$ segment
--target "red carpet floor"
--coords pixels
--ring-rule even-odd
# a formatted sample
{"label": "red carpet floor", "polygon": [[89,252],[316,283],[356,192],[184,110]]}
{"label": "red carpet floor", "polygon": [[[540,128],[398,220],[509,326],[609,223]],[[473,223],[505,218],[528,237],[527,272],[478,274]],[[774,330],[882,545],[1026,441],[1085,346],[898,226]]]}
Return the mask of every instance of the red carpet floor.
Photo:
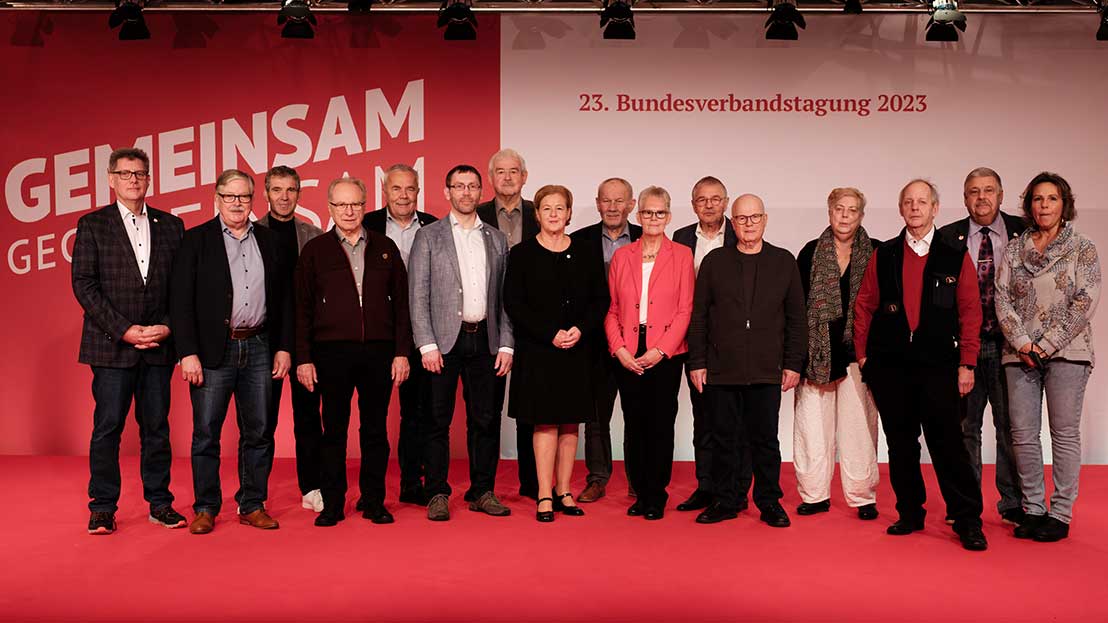
{"label": "red carpet floor", "polygon": [[[509,518],[494,518],[467,511],[460,499],[466,466],[460,461],[453,465],[452,521],[429,523],[422,508],[396,503],[396,465],[390,471],[389,505],[398,523],[376,527],[352,512],[336,529],[313,528],[313,514],[300,508],[292,460],[279,460],[272,479],[269,507],[282,529],[264,532],[234,522],[233,471],[224,469],[226,502],[212,535],[196,536],[148,524],[134,457],[126,460],[118,532],[106,538],[85,535],[87,459],[76,457],[0,457],[0,487],[7,501],[0,519],[4,565],[0,566],[0,620],[191,621],[405,620],[414,621],[682,620],[897,621],[1108,621],[1108,599],[1103,594],[1108,578],[1108,466],[1085,467],[1071,537],[1055,545],[1016,540],[995,514],[996,492],[986,486],[985,531],[991,545],[987,553],[964,552],[943,520],[944,509],[929,471],[932,500],[925,532],[892,538],[883,532],[894,516],[892,495],[884,479],[879,494],[880,519],[861,523],[836,492],[831,513],[799,518],[793,511],[798,501],[790,464],[783,468],[784,503],[794,521],[791,529],[769,529],[749,511],[732,521],[710,526],[695,525],[694,516],[671,509],[693,489],[692,463],[677,463],[667,516],[656,523],[626,516],[625,481],[617,475],[605,499],[586,506],[585,518],[560,517],[550,525],[536,523],[533,503],[514,496],[515,463],[503,461],[497,489],[514,514]],[[187,460],[176,461],[173,476],[178,509],[191,518],[191,476]],[[583,487],[584,466],[578,465],[575,492]]]}

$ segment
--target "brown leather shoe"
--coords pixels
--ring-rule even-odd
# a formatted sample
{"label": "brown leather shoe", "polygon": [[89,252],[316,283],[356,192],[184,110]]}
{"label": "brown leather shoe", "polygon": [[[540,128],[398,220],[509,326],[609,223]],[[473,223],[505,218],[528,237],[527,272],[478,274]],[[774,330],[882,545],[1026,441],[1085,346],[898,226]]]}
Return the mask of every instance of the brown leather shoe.
{"label": "brown leather shoe", "polygon": [[211,532],[214,528],[214,514],[207,512],[199,512],[189,526],[189,532],[193,534],[206,534]]}
{"label": "brown leather shoe", "polygon": [[593,482],[588,484],[584,491],[577,497],[577,501],[583,503],[589,503],[594,502],[605,496],[606,492],[604,485],[597,482]]}
{"label": "brown leather shoe", "polygon": [[240,524],[250,525],[256,528],[268,530],[274,529],[278,529],[279,525],[278,521],[269,516],[264,509],[259,509],[247,514],[239,514],[239,520]]}

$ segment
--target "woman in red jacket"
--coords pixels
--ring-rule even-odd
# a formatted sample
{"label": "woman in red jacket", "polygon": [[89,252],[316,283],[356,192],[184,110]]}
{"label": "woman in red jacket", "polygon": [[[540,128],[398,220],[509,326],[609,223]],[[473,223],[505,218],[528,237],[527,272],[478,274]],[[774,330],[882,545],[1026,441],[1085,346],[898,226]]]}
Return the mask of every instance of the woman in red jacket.
{"label": "woman in red jacket", "polygon": [[637,217],[644,230],[639,240],[621,248],[613,255],[608,278],[611,304],[604,324],[610,351],[624,367],[617,379],[624,415],[628,474],[638,498],[627,514],[654,520],[663,518],[672,467],[675,423],[682,366],[687,350],[686,335],[691,315],[695,278],[692,253],[687,247],[673,243],[664,233],[671,218],[669,193],[661,187],[651,186],[640,192]]}

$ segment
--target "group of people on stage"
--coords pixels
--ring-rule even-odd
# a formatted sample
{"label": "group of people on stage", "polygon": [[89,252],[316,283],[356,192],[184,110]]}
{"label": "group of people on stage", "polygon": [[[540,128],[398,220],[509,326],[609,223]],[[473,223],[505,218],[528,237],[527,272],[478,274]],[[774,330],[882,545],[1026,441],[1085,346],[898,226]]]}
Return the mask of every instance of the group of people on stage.
{"label": "group of people on stage", "polygon": [[[846,503],[864,520],[876,519],[878,414],[886,435],[898,517],[886,532],[902,536],[923,529],[926,492],[920,466],[921,428],[946,505],[946,518],[966,549],[983,550],[980,446],[984,407],[991,404],[997,439],[998,512],[1019,537],[1052,542],[1067,536],[1079,482],[1082,397],[1094,361],[1091,324],[1102,280],[1095,246],[1074,228],[1074,192],[1061,176],[1041,172],[1025,187],[1019,217],[999,211],[1005,195],[997,172],[978,167],[964,179],[965,218],[937,230],[938,190],[923,178],[905,184],[897,201],[905,226],[896,237],[880,243],[862,227],[867,198],[856,188],[835,188],[827,198],[829,225],[796,256],[764,240],[770,217],[761,198],[748,193],[731,200],[721,180],[704,176],[691,190],[696,222],[667,235],[672,199],[663,187],[633,188],[621,177],[601,181],[594,201],[602,221],[569,234],[575,200],[569,188],[549,184],[523,200],[527,171],[523,156],[506,148],[488,162],[494,198],[482,204],[483,174],[467,164],[449,170],[443,192],[451,210],[442,220],[416,209],[421,184],[416,170],[397,163],[382,179],[384,208],[366,214],[366,185],[355,178],[335,179],[326,190],[333,228],[326,233],[295,215],[301,187],[296,170],[278,165],[265,174],[266,215],[253,222],[254,179],[240,170],[225,170],[215,182],[216,217],[186,232],[179,218],[146,205],[150,159],[139,149],[119,149],[110,156],[108,178],[118,201],[80,218],[73,253],[73,289],[85,313],[79,360],[92,367],[95,408],[90,454],[90,534],[111,534],[120,493],[119,444],[132,399],[142,441],[141,474],[152,523],[210,533],[221,509],[220,434],[233,396],[239,432],[237,512],[240,523],[271,530],[279,526],[265,509],[283,379],[290,378],[298,482],[304,507],[317,512],[316,526],[333,526],[345,518],[347,435],[355,391],[360,415],[359,511],[376,525],[394,522],[385,504],[388,405],[395,386],[400,399],[400,503],[425,505],[430,521],[450,519],[449,434],[460,379],[465,403],[469,485],[463,497],[469,509],[497,517],[511,514],[494,492],[504,398],[516,423],[520,495],[535,499],[537,521],[585,514],[578,504],[603,498],[612,469],[610,422],[617,393],[625,419],[624,454],[634,516],[661,520],[667,507],[681,376],[691,391],[697,488],[676,510],[698,512],[698,524],[732,520],[754,500],[762,521],[777,528],[791,525],[781,501],[778,417],[783,393],[795,390],[794,459],[803,516],[829,511],[836,454]],[[193,405],[192,469],[195,498],[191,523],[173,509],[169,483],[169,386],[178,360]],[[1054,490],[1047,505],[1040,434],[1043,391],[1050,420]],[[579,497],[569,490],[581,423],[589,478]]]}

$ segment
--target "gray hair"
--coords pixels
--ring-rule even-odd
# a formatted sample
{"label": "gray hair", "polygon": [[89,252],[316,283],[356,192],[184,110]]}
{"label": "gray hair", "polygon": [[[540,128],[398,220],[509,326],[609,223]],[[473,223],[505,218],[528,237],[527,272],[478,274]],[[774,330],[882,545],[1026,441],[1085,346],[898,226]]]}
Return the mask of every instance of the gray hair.
{"label": "gray hair", "polygon": [[367,195],[367,191],[364,182],[357,178],[349,177],[344,177],[333,180],[328,186],[327,193],[328,202],[331,202],[333,191],[339,184],[351,184],[358,188],[362,194],[364,200]]}
{"label": "gray hair", "polygon": [[226,169],[218,177],[215,183],[215,187],[217,192],[235,179],[242,179],[247,183],[251,194],[254,192],[254,181],[252,177],[243,171],[238,169]]}
{"label": "gray hair", "polygon": [[932,204],[937,204],[939,201],[939,192],[937,188],[930,180],[923,178],[915,178],[908,182],[900,191],[898,199],[898,206],[903,202],[905,191],[912,185],[918,183],[923,183],[929,188]]}
{"label": "gray hair", "polygon": [[493,154],[490,158],[488,168],[490,174],[492,174],[495,161],[499,159],[513,159],[519,162],[521,173],[523,173],[527,171],[525,160],[516,150],[509,148],[504,148]]}
{"label": "gray hair", "polygon": [[709,185],[718,185],[723,189],[725,197],[727,194],[727,190],[725,184],[719,179],[713,176],[705,176],[696,182],[693,187],[691,193],[694,200],[697,192],[702,186]]}
{"label": "gray hair", "polygon": [[598,186],[597,196],[599,196],[601,188],[608,183],[617,182],[623,185],[629,197],[633,197],[633,189],[631,184],[625,179],[618,177],[610,177],[601,182]]}
{"label": "gray hair", "polygon": [[382,180],[382,185],[386,184],[391,174],[401,172],[410,174],[414,177],[417,188],[419,186],[420,180],[418,172],[412,167],[408,165],[400,163],[392,165],[385,170]]}
{"label": "gray hair", "polygon": [[1002,190],[1002,182],[998,173],[994,170],[988,167],[978,167],[971,171],[966,177],[964,184],[968,184],[971,179],[983,177],[990,177],[996,180],[998,188]]}
{"label": "gray hair", "polygon": [[646,199],[651,197],[660,198],[664,201],[667,211],[670,207],[671,203],[671,197],[667,190],[662,187],[653,185],[645,188],[639,194],[637,203],[640,209]]}

